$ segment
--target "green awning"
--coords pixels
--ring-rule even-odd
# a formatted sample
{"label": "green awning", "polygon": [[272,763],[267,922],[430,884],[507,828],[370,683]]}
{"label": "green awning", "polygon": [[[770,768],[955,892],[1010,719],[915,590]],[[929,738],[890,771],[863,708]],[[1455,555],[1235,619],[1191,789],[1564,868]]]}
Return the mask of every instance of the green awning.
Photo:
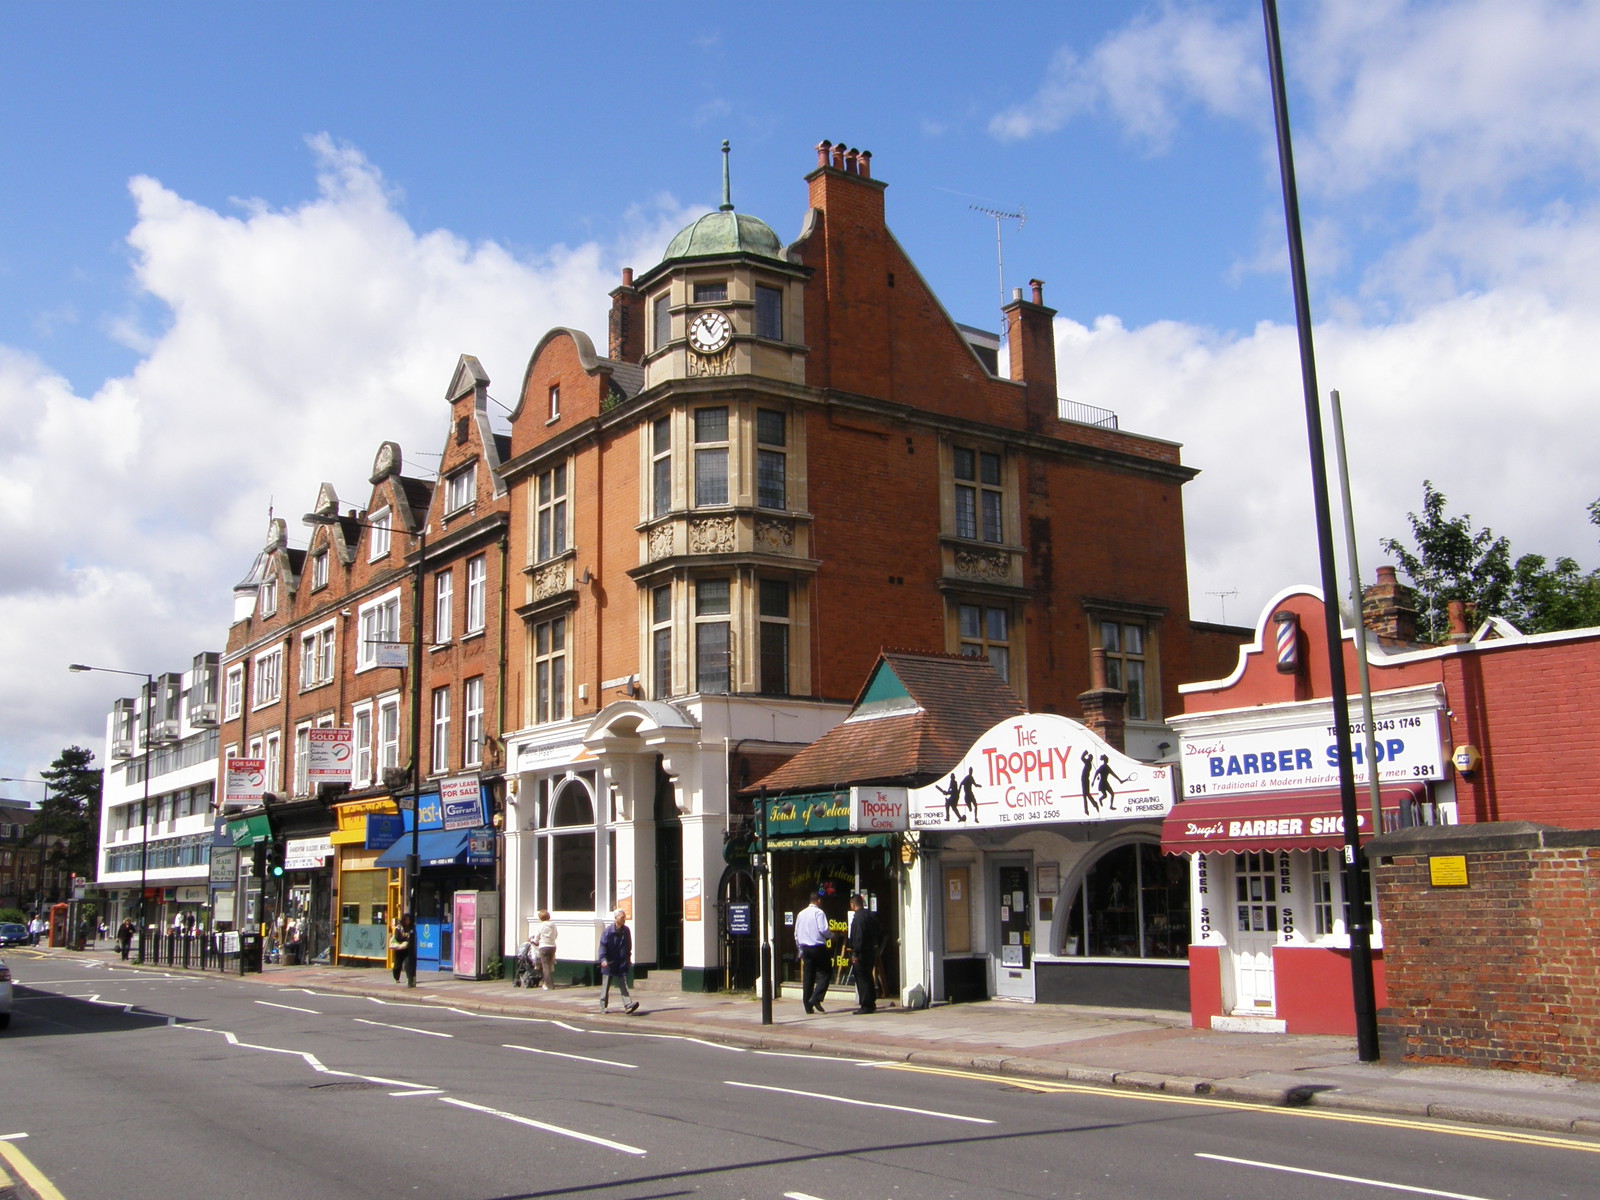
{"label": "green awning", "polygon": [[234,846],[240,847],[271,840],[271,828],[267,817],[264,813],[249,816],[241,821],[228,821],[228,831]]}
{"label": "green awning", "polygon": [[893,834],[846,833],[834,835],[817,835],[769,838],[766,844],[769,852],[809,850],[832,850],[889,846]]}

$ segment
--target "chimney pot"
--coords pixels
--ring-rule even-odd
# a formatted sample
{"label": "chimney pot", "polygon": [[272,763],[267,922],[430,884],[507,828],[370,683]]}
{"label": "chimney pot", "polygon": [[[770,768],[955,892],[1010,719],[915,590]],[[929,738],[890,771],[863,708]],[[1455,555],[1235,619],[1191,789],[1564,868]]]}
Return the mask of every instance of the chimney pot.
{"label": "chimney pot", "polygon": [[862,178],[870,178],[870,161],[872,156],[870,151],[861,151],[859,162],[860,174]]}
{"label": "chimney pot", "polygon": [[1038,279],[1031,279],[1030,283],[1032,302],[1037,305],[1043,305],[1043,281]]}
{"label": "chimney pot", "polygon": [[818,167],[825,167],[829,165],[830,151],[832,143],[827,140],[823,140],[817,144],[816,149],[818,156]]}
{"label": "chimney pot", "polygon": [[848,173],[854,174],[858,173],[858,162],[859,158],[858,151],[852,148],[845,153],[845,168]]}
{"label": "chimney pot", "polygon": [[1019,287],[1013,289],[1013,302],[1021,302],[1023,298],[1023,289]]}
{"label": "chimney pot", "polygon": [[623,286],[629,287],[633,286],[634,272],[631,267],[624,267],[622,270],[622,280]]}
{"label": "chimney pot", "polygon": [[832,153],[832,167],[842,170],[844,166],[844,156],[846,147],[842,143],[838,143],[833,146]]}

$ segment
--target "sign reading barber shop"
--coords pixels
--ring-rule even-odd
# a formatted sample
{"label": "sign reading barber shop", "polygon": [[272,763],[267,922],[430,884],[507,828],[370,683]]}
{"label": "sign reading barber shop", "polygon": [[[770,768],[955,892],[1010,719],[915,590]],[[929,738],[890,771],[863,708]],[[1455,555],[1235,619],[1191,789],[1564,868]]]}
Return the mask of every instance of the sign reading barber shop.
{"label": "sign reading barber shop", "polygon": [[997,724],[980,737],[946,779],[908,793],[911,829],[953,829],[1161,817],[1171,809],[1175,798],[1172,768],[1145,763],[1122,754],[1080,723],[1054,714],[1026,714]]}

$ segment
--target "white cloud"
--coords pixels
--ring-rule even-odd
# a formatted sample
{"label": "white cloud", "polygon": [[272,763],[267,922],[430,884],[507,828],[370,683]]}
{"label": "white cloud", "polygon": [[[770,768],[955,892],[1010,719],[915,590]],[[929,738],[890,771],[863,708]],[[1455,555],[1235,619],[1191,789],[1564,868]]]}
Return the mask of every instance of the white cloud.
{"label": "white cloud", "polygon": [[183,668],[199,650],[221,648],[231,613],[231,586],[246,573],[264,538],[269,503],[303,537],[297,520],[326,478],[352,503],[366,503],[368,465],[381,440],[400,441],[411,471],[428,472],[445,435],[443,394],[459,353],[476,353],[491,375],[496,399],[513,406],[528,355],[543,332],[557,323],[585,328],[604,346],[606,296],[624,265],[649,266],[688,215],[666,196],[627,213],[616,245],[556,246],[535,257],[517,257],[495,242],[472,244],[445,231],[414,231],[394,208],[394,192],[358,151],[313,138],[319,195],[286,210],[247,200],[229,215],[200,206],[147,177],[132,180],[134,280],[143,308],[161,313],[161,326],[135,331],[147,351],[133,370],[84,397],[37,358],[0,346],[0,618],[0,656],[12,681],[36,681],[0,692],[0,774],[33,775],[71,739],[98,746],[109,696],[127,694],[126,679],[64,675],[69,661],[155,672]]}

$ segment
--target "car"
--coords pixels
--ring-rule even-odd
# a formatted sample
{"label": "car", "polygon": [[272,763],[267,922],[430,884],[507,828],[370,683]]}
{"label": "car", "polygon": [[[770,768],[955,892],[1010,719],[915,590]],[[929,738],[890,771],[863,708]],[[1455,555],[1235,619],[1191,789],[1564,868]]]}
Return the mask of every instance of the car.
{"label": "car", "polygon": [[0,1029],[6,1028],[10,1025],[13,1002],[13,987],[11,973],[4,960],[0,958]]}
{"label": "car", "polygon": [[0,923],[0,947],[11,945],[33,945],[35,940],[27,925],[20,923],[8,923]]}

